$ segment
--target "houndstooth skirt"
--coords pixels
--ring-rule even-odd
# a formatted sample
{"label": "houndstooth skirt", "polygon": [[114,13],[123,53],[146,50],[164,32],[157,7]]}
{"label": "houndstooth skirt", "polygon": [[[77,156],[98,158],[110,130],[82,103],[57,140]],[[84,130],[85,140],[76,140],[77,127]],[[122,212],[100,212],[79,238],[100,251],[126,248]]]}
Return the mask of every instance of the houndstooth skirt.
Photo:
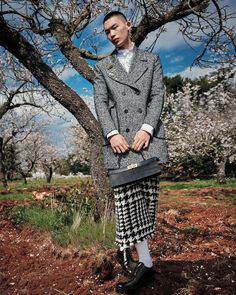
{"label": "houndstooth skirt", "polygon": [[153,176],[143,180],[130,184],[119,187],[114,189],[116,222],[116,238],[115,243],[119,246],[121,250],[132,245],[143,241],[152,237],[154,233],[156,221],[156,212],[159,194],[159,182],[160,184],[159,176]]}

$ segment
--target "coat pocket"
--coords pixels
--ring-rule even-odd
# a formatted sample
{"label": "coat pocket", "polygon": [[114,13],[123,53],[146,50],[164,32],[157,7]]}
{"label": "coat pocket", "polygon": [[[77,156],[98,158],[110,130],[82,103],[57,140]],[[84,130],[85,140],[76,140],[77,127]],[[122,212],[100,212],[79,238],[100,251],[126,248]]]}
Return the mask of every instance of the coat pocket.
{"label": "coat pocket", "polygon": [[104,144],[102,148],[103,152],[103,156],[104,164],[107,169],[113,169],[118,167],[118,161],[119,155],[114,153],[110,144]]}

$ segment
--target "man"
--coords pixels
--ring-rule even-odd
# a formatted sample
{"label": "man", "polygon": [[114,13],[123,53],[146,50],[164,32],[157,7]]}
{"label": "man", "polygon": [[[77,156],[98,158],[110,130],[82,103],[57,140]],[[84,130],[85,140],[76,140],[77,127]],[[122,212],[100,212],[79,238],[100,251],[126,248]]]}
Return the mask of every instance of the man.
{"label": "man", "polygon": [[[116,169],[157,156],[162,164],[168,160],[164,128],[160,117],[163,105],[164,89],[161,66],[157,55],[138,49],[132,41],[130,36],[131,24],[121,12],[113,11],[106,15],[103,21],[103,26],[107,37],[116,48],[109,56],[98,62],[95,66],[94,96],[96,112],[104,134],[104,142],[103,147],[104,163],[107,169]],[[125,272],[132,276],[129,280],[119,283],[116,289],[118,293],[133,291],[144,285],[153,275],[153,264],[148,247],[147,240],[153,236],[156,218],[156,210],[159,191],[159,176],[153,176],[137,182],[114,189],[116,221],[116,243],[119,247],[117,257]],[[130,245],[135,245],[139,259],[138,263],[132,259]]]}

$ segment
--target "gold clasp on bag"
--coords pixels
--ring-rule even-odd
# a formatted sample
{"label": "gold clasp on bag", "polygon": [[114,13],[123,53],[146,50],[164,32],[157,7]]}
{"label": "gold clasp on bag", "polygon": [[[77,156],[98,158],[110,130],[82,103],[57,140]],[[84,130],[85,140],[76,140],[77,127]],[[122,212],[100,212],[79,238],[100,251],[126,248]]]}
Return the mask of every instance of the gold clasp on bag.
{"label": "gold clasp on bag", "polygon": [[138,165],[137,163],[134,163],[127,166],[127,168],[128,170],[136,168]]}

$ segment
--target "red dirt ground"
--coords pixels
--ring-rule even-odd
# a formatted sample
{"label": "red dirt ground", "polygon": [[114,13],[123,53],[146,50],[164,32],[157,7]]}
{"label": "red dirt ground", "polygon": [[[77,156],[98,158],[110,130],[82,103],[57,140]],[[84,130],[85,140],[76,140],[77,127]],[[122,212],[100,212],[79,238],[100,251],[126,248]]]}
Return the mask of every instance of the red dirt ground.
{"label": "red dirt ground", "polygon": [[[151,252],[154,259],[155,281],[138,293],[142,295],[209,295],[213,294],[226,295],[236,295],[236,201],[227,200],[227,196],[236,196],[236,189],[231,189],[203,188],[205,189],[179,190],[164,191],[160,199],[158,213],[156,235],[150,243]],[[50,237],[46,234],[33,230],[28,227],[14,227],[8,218],[6,212],[8,207],[17,206],[16,202],[8,201],[0,201],[0,295],[20,294],[35,295],[48,294],[103,295],[101,294],[115,295],[115,286],[118,281],[125,279],[118,264],[115,260],[115,250],[104,251],[96,249],[90,249],[82,252],[72,248],[61,248],[53,244]]]}

